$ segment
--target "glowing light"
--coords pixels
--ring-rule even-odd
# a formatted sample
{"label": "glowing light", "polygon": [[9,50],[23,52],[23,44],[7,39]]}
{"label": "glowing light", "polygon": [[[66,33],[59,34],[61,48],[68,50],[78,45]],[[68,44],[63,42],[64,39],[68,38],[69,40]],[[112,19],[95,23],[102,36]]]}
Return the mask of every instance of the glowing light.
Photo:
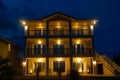
{"label": "glowing light", "polygon": [[83,60],[80,58],[78,58],[77,61],[79,63]]}
{"label": "glowing light", "polygon": [[93,21],[93,24],[96,24],[96,21]]}
{"label": "glowing light", "polygon": [[22,25],[26,25],[26,22],[24,21],[22,21]]}
{"label": "glowing light", "polygon": [[57,44],[61,44],[61,41],[59,40],[58,39]]}
{"label": "glowing light", "polygon": [[27,25],[24,27],[25,31],[29,28],[28,27]]}
{"label": "glowing light", "polygon": [[25,65],[26,67],[26,61],[25,61],[22,63],[24,67]]}
{"label": "glowing light", "polygon": [[94,29],[93,25],[90,25],[91,30],[93,30]]}
{"label": "glowing light", "polygon": [[31,75],[33,72],[31,69],[30,71]]}
{"label": "glowing light", "polygon": [[80,40],[78,40],[77,39],[76,44],[80,44]]}
{"label": "glowing light", "polygon": [[42,62],[42,58],[38,58],[38,62]]}
{"label": "glowing light", "polygon": [[42,44],[42,41],[40,40],[38,40],[38,44]]}
{"label": "glowing light", "polygon": [[78,72],[82,72],[82,69],[79,69]]}
{"label": "glowing light", "polygon": [[96,61],[93,61],[93,65],[96,65]]}
{"label": "glowing light", "polygon": [[62,58],[57,58],[57,59],[59,62],[62,61]]}

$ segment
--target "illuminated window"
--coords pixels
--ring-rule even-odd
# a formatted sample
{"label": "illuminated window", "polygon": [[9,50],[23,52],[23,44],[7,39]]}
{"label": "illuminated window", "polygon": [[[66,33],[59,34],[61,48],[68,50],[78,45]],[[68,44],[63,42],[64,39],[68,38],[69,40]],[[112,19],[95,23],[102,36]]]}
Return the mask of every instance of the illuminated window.
{"label": "illuminated window", "polygon": [[11,51],[11,44],[8,44],[8,51]]}

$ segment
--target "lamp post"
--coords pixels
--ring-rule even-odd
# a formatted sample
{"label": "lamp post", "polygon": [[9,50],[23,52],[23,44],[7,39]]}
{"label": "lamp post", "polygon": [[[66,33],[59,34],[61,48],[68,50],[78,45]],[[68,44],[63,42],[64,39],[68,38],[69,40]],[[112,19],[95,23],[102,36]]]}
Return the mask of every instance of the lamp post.
{"label": "lamp post", "polygon": [[96,61],[94,59],[93,64],[93,73],[95,76],[96,72]]}
{"label": "lamp post", "polygon": [[25,71],[26,67],[26,61],[23,61],[22,66],[23,64],[23,75],[27,74],[26,73],[26,69]]}

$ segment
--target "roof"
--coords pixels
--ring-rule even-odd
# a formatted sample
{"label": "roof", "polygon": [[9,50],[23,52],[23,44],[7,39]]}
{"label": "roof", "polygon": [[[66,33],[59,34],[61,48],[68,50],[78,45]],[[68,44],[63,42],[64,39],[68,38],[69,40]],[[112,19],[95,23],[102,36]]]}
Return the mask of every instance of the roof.
{"label": "roof", "polygon": [[1,40],[9,44],[9,43],[16,47],[19,47],[10,41],[1,36],[0,35],[0,40]]}
{"label": "roof", "polygon": [[26,21],[30,22],[33,21],[31,22],[36,21],[34,22],[39,21],[37,22],[42,21],[56,20],[62,20],[75,21],[93,21],[91,20],[99,21],[95,19],[78,19],[72,16],[70,16],[64,13],[60,12],[56,12],[54,13],[53,13],[40,19],[34,19],[20,20],[21,21]]}

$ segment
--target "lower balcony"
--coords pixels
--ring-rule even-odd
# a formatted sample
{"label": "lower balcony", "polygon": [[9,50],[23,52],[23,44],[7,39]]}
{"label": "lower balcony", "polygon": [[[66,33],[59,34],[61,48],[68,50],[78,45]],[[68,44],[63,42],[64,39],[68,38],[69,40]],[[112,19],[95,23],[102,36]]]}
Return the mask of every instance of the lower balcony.
{"label": "lower balcony", "polygon": [[94,50],[91,48],[72,48],[71,52],[72,56],[81,56],[79,57],[84,56],[82,57],[86,56],[87,57],[88,56],[89,57],[94,55]]}

